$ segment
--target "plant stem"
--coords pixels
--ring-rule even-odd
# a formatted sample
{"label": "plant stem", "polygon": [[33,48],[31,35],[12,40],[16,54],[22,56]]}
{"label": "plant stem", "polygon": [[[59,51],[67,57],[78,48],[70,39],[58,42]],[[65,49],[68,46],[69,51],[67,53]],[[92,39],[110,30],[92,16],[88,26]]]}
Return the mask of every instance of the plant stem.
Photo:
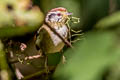
{"label": "plant stem", "polygon": [[0,72],[1,80],[12,80],[9,67],[8,66],[5,53],[3,50],[3,45],[0,39],[0,69],[1,71]]}
{"label": "plant stem", "polygon": [[38,76],[46,72],[46,70],[44,68],[43,70],[32,74],[25,77],[24,78],[23,80],[28,80],[32,78],[33,77]]}

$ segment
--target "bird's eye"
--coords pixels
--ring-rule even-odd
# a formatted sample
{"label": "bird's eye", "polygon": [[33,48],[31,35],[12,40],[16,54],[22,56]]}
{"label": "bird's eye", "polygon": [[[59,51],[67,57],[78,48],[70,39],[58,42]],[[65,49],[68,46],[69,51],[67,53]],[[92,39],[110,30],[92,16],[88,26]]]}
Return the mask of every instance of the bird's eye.
{"label": "bird's eye", "polygon": [[61,14],[59,13],[56,15],[61,16]]}
{"label": "bird's eye", "polygon": [[55,16],[57,14],[52,13],[54,14],[51,14],[47,17],[51,18]]}

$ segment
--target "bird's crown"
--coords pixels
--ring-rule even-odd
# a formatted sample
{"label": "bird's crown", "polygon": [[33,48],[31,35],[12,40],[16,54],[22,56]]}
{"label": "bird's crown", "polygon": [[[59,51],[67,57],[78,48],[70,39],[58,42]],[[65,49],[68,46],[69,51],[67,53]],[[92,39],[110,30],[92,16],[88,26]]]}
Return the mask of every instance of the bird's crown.
{"label": "bird's crown", "polygon": [[64,23],[68,17],[70,14],[71,16],[71,13],[67,13],[69,12],[65,9],[66,8],[60,7],[52,9],[51,9],[46,16],[45,22],[46,21],[48,23],[58,23],[56,22],[62,23],[60,22]]}

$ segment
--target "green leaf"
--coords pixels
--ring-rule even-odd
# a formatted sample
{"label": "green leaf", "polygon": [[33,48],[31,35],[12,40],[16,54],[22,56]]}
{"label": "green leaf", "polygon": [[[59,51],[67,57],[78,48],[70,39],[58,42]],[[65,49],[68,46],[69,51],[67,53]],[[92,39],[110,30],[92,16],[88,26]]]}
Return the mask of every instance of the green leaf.
{"label": "green leaf", "polygon": [[120,57],[120,52],[119,47],[116,43],[117,39],[115,34],[112,32],[91,32],[87,33],[86,38],[85,40],[81,42],[77,42],[74,46],[74,48],[73,50],[71,49],[67,51],[66,52],[65,54],[67,58],[67,63],[63,65],[61,63],[58,67],[55,72],[54,76],[55,80],[101,80],[104,70],[117,61]]}
{"label": "green leaf", "polygon": [[93,28],[93,25],[95,25],[97,21],[98,21],[104,17],[108,15],[109,9],[109,0],[80,0],[81,8],[81,18],[80,16],[81,20],[81,27],[82,25],[83,29],[88,30]]}
{"label": "green leaf", "polygon": [[21,1],[17,0],[10,0],[12,1],[6,0],[0,0],[0,38],[7,37],[11,37],[23,35],[34,31],[38,29],[43,22],[44,20],[44,16],[43,14],[38,7],[34,7],[34,6],[31,8],[28,7],[31,6],[30,1],[28,0],[24,1],[24,0]]}
{"label": "green leaf", "polygon": [[120,24],[120,11],[119,11],[115,13],[100,20],[95,26],[96,27],[100,29],[105,29],[110,28],[119,24]]}

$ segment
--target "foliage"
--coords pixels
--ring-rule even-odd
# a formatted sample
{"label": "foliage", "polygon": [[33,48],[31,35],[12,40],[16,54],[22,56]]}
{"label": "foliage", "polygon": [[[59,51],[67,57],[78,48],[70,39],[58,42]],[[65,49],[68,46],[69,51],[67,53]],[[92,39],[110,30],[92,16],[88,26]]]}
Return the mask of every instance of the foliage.
{"label": "foliage", "polygon": [[[40,12],[39,8],[35,7],[34,7],[30,9],[29,9],[31,5],[29,0],[24,1],[22,0],[21,1],[17,0],[11,0],[13,1],[5,0],[1,0],[0,3],[0,28],[1,28],[0,31],[0,37],[11,37],[19,35],[25,35],[25,34],[36,30],[40,25],[43,21],[43,14],[44,13]],[[17,34],[14,34],[15,33]]]}
{"label": "foliage", "polygon": [[[12,80],[15,75],[14,71],[17,67],[23,75],[25,80],[40,80],[38,79],[45,80],[51,79],[54,80],[118,80],[120,79],[119,74],[120,76],[120,65],[119,61],[120,55],[120,37],[119,39],[120,31],[119,32],[120,28],[119,29],[120,23],[120,14],[119,10],[120,8],[119,3],[120,5],[120,0],[32,0],[32,4],[29,0],[0,0],[0,40],[1,38],[0,45],[0,76],[2,80]],[[58,7],[65,7],[68,11],[73,13],[72,17],[73,16],[81,18],[80,19],[80,23],[76,24],[74,24],[70,22],[70,27],[73,29],[78,30],[82,30],[83,36],[72,37],[72,40],[76,40],[78,38],[82,39],[72,44],[73,45],[73,49],[66,46],[65,47],[62,52],[52,54],[48,54],[48,65],[51,73],[49,74],[45,74],[45,70],[46,71],[44,67],[45,59],[44,57],[39,58],[35,58],[38,57],[40,52],[36,50],[34,40],[34,36],[39,27],[43,24],[44,20],[44,15],[51,9]],[[64,54],[66,58],[66,62],[67,63],[63,64],[61,59],[63,54]],[[27,49],[26,47],[25,50],[21,51],[21,46],[23,43],[27,45]],[[13,53],[14,57],[10,58],[10,53]],[[30,59],[32,55],[35,59],[31,59],[27,60],[29,57]],[[8,76],[9,77],[5,77],[4,75]]]}

